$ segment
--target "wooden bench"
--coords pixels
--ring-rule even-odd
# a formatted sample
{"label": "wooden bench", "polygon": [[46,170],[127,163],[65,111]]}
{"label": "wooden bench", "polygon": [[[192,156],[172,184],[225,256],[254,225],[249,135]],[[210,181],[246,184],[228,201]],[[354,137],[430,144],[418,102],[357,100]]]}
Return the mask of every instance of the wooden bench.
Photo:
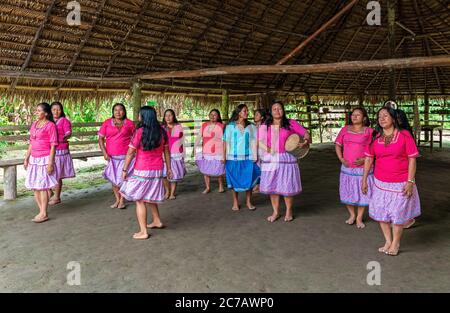
{"label": "wooden bench", "polygon": [[[4,168],[4,200],[13,200],[17,198],[17,166],[23,165],[24,158],[19,159],[0,160],[0,168]],[[87,152],[77,152],[71,153],[72,159],[79,159],[85,161],[89,158],[103,156],[102,151],[89,151]]]}
{"label": "wooden bench", "polygon": [[[429,143],[431,153],[433,152],[434,136],[434,131],[437,130],[439,134],[439,147],[442,148],[443,128],[439,125],[422,125],[418,130],[418,137],[417,135],[418,146],[420,146],[421,142],[424,142]],[[421,134],[423,131],[425,135],[424,138],[426,140],[421,140]],[[427,135],[429,139],[430,140],[426,141]]]}

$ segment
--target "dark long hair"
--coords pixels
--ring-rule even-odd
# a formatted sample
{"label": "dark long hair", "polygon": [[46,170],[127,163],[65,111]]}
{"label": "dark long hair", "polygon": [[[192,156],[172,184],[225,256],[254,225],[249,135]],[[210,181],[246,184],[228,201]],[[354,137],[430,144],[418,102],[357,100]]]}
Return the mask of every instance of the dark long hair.
{"label": "dark long hair", "polygon": [[127,114],[125,106],[121,103],[116,103],[112,108],[112,118],[114,118],[114,111],[117,106],[121,106],[124,112],[124,115],[123,120],[126,120],[127,118]]}
{"label": "dark long hair", "polygon": [[403,110],[399,109],[396,110],[397,116],[397,121],[400,129],[406,130],[410,132],[410,133],[414,138],[413,131],[410,125],[406,114]]}
{"label": "dark long hair", "polygon": [[222,120],[220,112],[218,109],[213,109],[209,112],[208,117],[212,112],[216,112],[218,116],[218,122],[223,123]]}
{"label": "dark long hair", "polygon": [[282,108],[283,112],[281,124],[281,127],[286,129],[290,129],[290,124],[288,119],[286,116],[284,105],[281,101],[274,101],[271,105],[269,110],[270,114],[265,121],[265,123],[267,126],[271,126],[273,123],[272,109],[275,104],[279,104]]}
{"label": "dark long hair", "polygon": [[261,120],[261,124],[263,124],[265,122],[267,115],[266,110],[262,109],[256,109],[254,112],[254,116],[257,112],[258,113],[260,114],[262,118]]}
{"label": "dark long hair", "polygon": [[369,127],[371,124],[370,119],[367,112],[365,108],[361,107],[356,107],[358,108],[354,108],[349,116],[348,126],[349,125],[353,125],[351,117],[353,113],[357,110],[361,111],[363,115],[363,125],[367,127]]}
{"label": "dark long hair", "polygon": [[[235,110],[233,110],[232,115],[229,121],[230,122],[235,122],[239,119],[239,115],[241,111],[245,108],[249,109],[248,108],[245,104],[241,104],[237,106]],[[251,124],[248,120],[249,119],[245,119],[244,122],[246,127]]]}
{"label": "dark long hair", "polygon": [[161,126],[157,119],[156,111],[153,107],[147,106],[142,106],[139,113],[141,118],[138,128],[143,128],[142,140],[141,143],[145,151],[151,150],[156,148],[160,146],[163,138],[167,141],[167,135]]}
{"label": "dark long hair", "polygon": [[60,117],[66,117],[63,107],[63,105],[58,101],[56,101],[52,103],[50,107],[51,110],[53,107],[54,106],[59,106],[61,111],[61,113]]}
{"label": "dark long hair", "polygon": [[376,123],[372,136],[372,142],[373,142],[377,139],[383,134],[383,130],[380,124],[379,123],[379,114],[382,110],[386,110],[389,114],[393,120],[394,128],[398,130],[400,130],[398,123],[396,110],[391,107],[386,107],[384,106],[378,110],[376,116]]}
{"label": "dark long hair", "polygon": [[49,121],[54,123],[53,114],[51,112],[51,108],[49,104],[45,102],[44,102],[37,104],[37,107],[41,107],[45,113],[47,113],[46,119]]}
{"label": "dark long hair", "polygon": [[167,112],[168,112],[172,113],[173,117],[173,122],[174,124],[178,124],[178,121],[175,114],[174,110],[170,109],[166,109],[168,110],[165,110],[162,120],[162,124],[163,126],[167,126],[167,121],[166,123],[165,116]]}

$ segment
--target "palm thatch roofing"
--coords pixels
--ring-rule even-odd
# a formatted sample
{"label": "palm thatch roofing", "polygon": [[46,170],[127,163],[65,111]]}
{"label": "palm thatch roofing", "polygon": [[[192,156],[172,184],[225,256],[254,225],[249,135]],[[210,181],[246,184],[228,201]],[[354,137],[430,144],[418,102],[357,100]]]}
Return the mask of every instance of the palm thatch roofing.
{"label": "palm thatch roofing", "polygon": [[[111,81],[115,77],[131,78],[143,73],[198,69],[222,66],[274,64],[341,10],[349,2],[338,0],[85,0],[77,0],[81,7],[81,26],[69,26],[66,19],[70,11],[65,0],[0,0],[0,92],[33,96],[41,94],[84,94],[88,96],[130,91],[129,79]],[[441,55],[450,57],[450,2],[445,0],[388,0],[395,5],[395,52],[389,53],[387,10],[387,1],[381,1],[381,26],[369,26],[366,21],[368,1],[360,1],[286,64],[309,64],[410,57],[420,57]],[[225,88],[232,94],[252,95],[271,91],[283,93],[305,93],[340,97],[364,95],[368,97],[388,94],[390,77],[389,70],[295,74],[229,75],[209,77],[143,80],[144,94],[158,93],[169,94],[178,93],[219,96]],[[395,83],[397,94],[414,94],[447,95],[450,89],[450,67],[429,67],[425,68],[395,70]],[[97,81],[83,81],[83,77],[104,78]],[[38,79],[29,77],[29,73],[38,73]],[[64,79],[55,79],[54,74],[63,75]],[[13,73],[21,73],[21,77],[14,77]]]}

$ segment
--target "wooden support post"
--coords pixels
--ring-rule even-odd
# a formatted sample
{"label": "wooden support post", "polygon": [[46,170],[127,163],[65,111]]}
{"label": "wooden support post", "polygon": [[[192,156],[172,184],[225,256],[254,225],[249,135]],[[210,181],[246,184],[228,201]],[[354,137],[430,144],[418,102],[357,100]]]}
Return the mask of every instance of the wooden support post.
{"label": "wooden support post", "polygon": [[418,142],[419,145],[420,143],[420,117],[419,113],[418,100],[416,95],[415,95],[413,103],[414,107],[413,105],[414,118],[413,123],[414,133],[415,137]]}
{"label": "wooden support post", "polygon": [[[429,125],[429,97],[427,92],[425,92],[424,99],[424,123],[425,125]],[[425,132],[425,142],[428,142],[430,138],[429,137],[428,132]],[[431,132],[431,137],[433,134],[433,132]]]}
{"label": "wooden support post", "polygon": [[[388,8],[387,16],[388,20],[388,56],[390,60],[395,57],[396,42],[395,39],[395,22],[396,8],[397,0],[387,0]],[[389,99],[395,101],[396,97],[396,88],[395,71],[392,67],[389,70]]]}
{"label": "wooden support post", "polygon": [[141,91],[142,85],[139,81],[137,81],[133,83],[132,89],[132,93],[133,113],[133,119],[134,121],[138,121],[139,113],[140,107],[141,109],[142,93]]}
{"label": "wooden support post", "polygon": [[358,103],[359,107],[364,107],[364,94],[360,93],[358,99]]}
{"label": "wooden support post", "polygon": [[311,102],[311,98],[309,93],[306,93],[305,95],[305,99],[307,114],[307,127],[310,128],[312,124],[312,119]]}
{"label": "wooden support post", "polygon": [[16,165],[12,165],[14,166],[9,166],[4,168],[4,200],[15,200],[17,197],[17,170]]}
{"label": "wooden support post", "polygon": [[223,90],[222,93],[222,98],[221,115],[223,120],[228,120],[229,118],[229,107],[230,103],[229,98],[229,94],[228,90]]}

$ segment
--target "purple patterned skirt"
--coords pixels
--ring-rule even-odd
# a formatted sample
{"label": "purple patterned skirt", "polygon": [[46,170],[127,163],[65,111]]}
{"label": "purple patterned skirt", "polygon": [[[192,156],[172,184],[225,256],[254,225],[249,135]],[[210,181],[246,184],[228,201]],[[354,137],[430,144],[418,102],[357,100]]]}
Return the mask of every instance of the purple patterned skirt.
{"label": "purple patterned skirt", "polygon": [[25,188],[33,190],[47,190],[55,188],[58,184],[56,177],[56,173],[55,169],[51,174],[48,174],[47,169],[47,164],[48,166],[50,156],[36,157],[30,156],[29,162],[26,175],[25,184]]}
{"label": "purple patterned skirt", "polygon": [[72,158],[71,157],[70,152],[67,148],[63,150],[56,150],[55,161],[55,168],[56,176],[57,180],[68,178],[72,178],[75,177],[75,172]]}
{"label": "purple patterned skirt", "polygon": [[120,192],[124,198],[130,201],[142,201],[150,203],[160,203],[164,201],[165,197],[165,191],[163,181],[163,170],[134,170],[132,174],[123,182],[121,187]]}
{"label": "purple patterned skirt", "polygon": [[343,165],[341,167],[339,192],[340,194],[340,201],[344,204],[364,207],[369,205],[373,187],[373,171],[370,172],[367,180],[368,186],[368,192],[366,195],[362,193],[362,180],[364,168],[348,168]]}
{"label": "purple patterned skirt", "polygon": [[407,182],[394,183],[384,182],[374,178],[374,185],[372,195],[369,206],[369,216],[373,219],[379,222],[391,223],[397,225],[402,225],[411,219],[418,217],[421,213],[420,200],[416,185],[413,186],[413,195],[409,198],[403,194],[403,189]]}
{"label": "purple patterned skirt", "polygon": [[[110,159],[107,164],[103,173],[103,177],[109,181],[115,186],[116,186],[120,187],[123,181],[122,178],[122,172],[125,161],[126,155],[121,155],[119,156],[111,156]],[[134,158],[130,163],[127,174],[130,175],[133,171],[135,160]]]}
{"label": "purple patterned skirt", "polygon": [[262,156],[261,167],[260,192],[266,194],[275,194],[285,196],[294,196],[302,192],[301,177],[297,159],[289,153],[281,153],[269,154],[267,153]]}
{"label": "purple patterned skirt", "polygon": [[196,162],[197,165],[200,171],[203,175],[208,176],[216,177],[225,175],[225,165],[221,160],[222,156],[212,155],[203,155],[199,157],[199,158]]}
{"label": "purple patterned skirt", "polygon": [[[183,154],[171,154],[170,159],[171,157],[171,163],[172,175],[173,173],[172,179],[169,179],[169,182],[179,182],[183,179],[186,174],[186,170],[184,160]],[[166,178],[167,174],[165,162],[164,161],[163,177]]]}

